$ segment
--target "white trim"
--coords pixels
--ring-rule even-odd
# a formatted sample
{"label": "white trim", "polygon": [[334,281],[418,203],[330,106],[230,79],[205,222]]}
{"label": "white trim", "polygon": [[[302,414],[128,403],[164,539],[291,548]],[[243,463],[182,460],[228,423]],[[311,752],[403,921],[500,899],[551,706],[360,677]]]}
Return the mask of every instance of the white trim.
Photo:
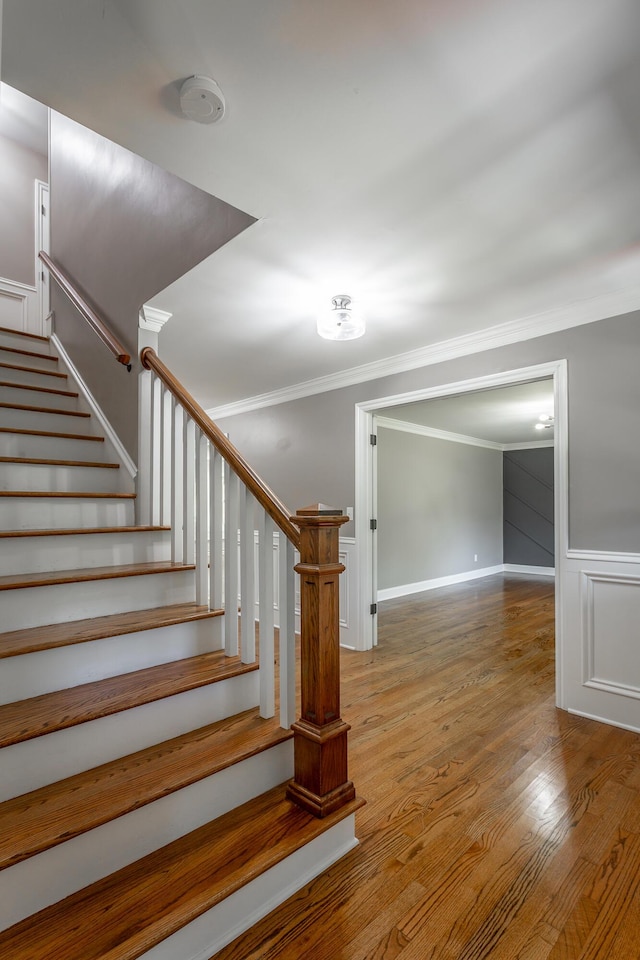
{"label": "white trim", "polygon": [[520,574],[528,576],[537,576],[555,578],[555,568],[553,567],[513,564],[503,564],[503,573],[509,573]]}
{"label": "white trim", "polygon": [[139,315],[139,328],[159,334],[166,323],[173,315],[173,314],[145,304],[141,308]]}
{"label": "white trim", "polygon": [[455,584],[482,578],[503,572],[503,564],[476,570],[466,571],[461,573],[428,580],[386,588],[379,590],[377,596],[380,602]]}
{"label": "white trim", "polygon": [[49,336],[51,332],[50,285],[49,274],[38,257],[40,250],[50,253],[50,234],[49,221],[50,215],[49,192],[49,183],[36,178],[35,188],[35,277],[38,300],[38,312],[39,334]]}
{"label": "white trim", "polygon": [[628,289],[579,301],[536,315],[501,324],[435,344],[262,394],[218,406],[206,411],[214,420],[274,405],[439,363],[472,354],[547,335],[577,326],[628,313],[640,309],[640,285]]}
{"label": "white trim", "polygon": [[567,559],[578,561],[635,564],[640,565],[640,554],[632,553],[624,553],[571,549],[566,552]]}
{"label": "white trim", "polygon": [[106,436],[113,447],[122,465],[130,475],[132,479],[136,478],[137,468],[121,441],[100,407],[65,349],[55,333],[51,337],[51,342],[55,347],[58,355],[76,383],[82,396],[99,423]]}

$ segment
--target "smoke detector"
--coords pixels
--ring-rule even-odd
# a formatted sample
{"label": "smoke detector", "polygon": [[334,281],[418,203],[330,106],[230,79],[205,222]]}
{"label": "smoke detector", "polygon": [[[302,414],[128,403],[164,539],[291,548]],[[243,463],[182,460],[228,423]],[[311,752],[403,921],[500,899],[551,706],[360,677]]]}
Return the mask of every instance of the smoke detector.
{"label": "smoke detector", "polygon": [[196,75],[185,80],[180,89],[180,103],[182,111],[187,118],[196,122],[207,124],[216,122],[223,117],[225,110],[225,102],[223,94],[217,83],[210,78]]}

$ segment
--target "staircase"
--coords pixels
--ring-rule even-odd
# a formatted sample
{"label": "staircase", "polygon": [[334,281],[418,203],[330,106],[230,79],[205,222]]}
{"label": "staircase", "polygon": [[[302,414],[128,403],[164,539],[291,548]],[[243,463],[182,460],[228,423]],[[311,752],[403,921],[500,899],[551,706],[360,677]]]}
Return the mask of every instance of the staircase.
{"label": "staircase", "polygon": [[135,525],[135,485],[117,460],[47,339],[0,329],[0,795],[0,956],[5,960],[106,960],[145,957],[161,960],[204,960],[352,847],[355,801],[319,820],[285,799],[286,782],[293,776],[293,732],[259,716],[259,666],[214,648],[212,624],[223,612],[196,605],[193,564],[171,562],[171,530],[163,525]]}

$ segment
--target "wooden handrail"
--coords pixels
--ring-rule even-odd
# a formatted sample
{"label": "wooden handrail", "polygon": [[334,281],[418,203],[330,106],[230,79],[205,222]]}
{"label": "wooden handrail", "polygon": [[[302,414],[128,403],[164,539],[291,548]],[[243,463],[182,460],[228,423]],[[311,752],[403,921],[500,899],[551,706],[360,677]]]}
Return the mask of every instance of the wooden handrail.
{"label": "wooden handrail", "polygon": [[60,287],[91,327],[120,363],[124,365],[131,371],[131,356],[79,293],[71,280],[61,267],[52,260],[45,251],[40,251],[38,255]]}
{"label": "wooden handrail", "polygon": [[141,352],[140,357],[143,368],[154,371],[167,388],[188,413],[216,449],[233,469],[258,502],[265,510],[297,550],[300,546],[300,530],[291,520],[289,511],[253,470],[235,447],[158,357],[154,349],[146,346]]}

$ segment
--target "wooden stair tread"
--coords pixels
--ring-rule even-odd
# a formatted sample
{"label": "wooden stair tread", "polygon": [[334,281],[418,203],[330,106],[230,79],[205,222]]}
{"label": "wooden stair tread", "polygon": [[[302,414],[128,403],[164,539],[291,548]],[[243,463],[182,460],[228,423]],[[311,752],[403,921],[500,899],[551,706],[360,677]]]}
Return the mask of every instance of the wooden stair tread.
{"label": "wooden stair tread", "polygon": [[45,458],[11,457],[0,456],[0,463],[8,463],[32,465],[62,466],[99,468],[112,469],[119,469],[121,464],[114,462],[72,460]]}
{"label": "wooden stair tread", "polygon": [[89,412],[31,405],[6,402],[0,401],[0,409],[15,410],[26,412],[32,412],[40,414],[46,414],[62,416],[67,416],[86,419],[90,418],[91,414]]}
{"label": "wooden stair tread", "polygon": [[65,499],[135,499],[136,494],[128,492],[77,491],[30,491],[0,490],[0,497],[17,498],[40,498],[44,499],[48,498]]}
{"label": "wooden stair tread", "polygon": [[26,350],[1,344],[0,345],[0,351],[12,353],[17,355],[41,359],[57,363],[58,359],[57,357],[49,354],[44,354],[39,352]]}
{"label": "wooden stair tread", "polygon": [[0,369],[7,369],[16,370],[29,373],[37,374],[49,377],[56,377],[60,379],[68,379],[68,374],[58,371],[44,370],[40,368],[2,362],[0,362]]}
{"label": "wooden stair tread", "polygon": [[12,799],[0,804],[0,870],[21,861],[205,778],[291,738],[294,732],[282,729],[276,721],[261,719],[257,709],[252,709],[152,746]]}
{"label": "wooden stair tread", "polygon": [[243,664],[239,657],[226,657],[223,651],[216,651],[181,660],[157,665],[114,677],[100,680],[0,706],[0,748],[103,717],[256,670],[257,663]]}
{"label": "wooden stair tread", "polygon": [[4,960],[49,960],[54,956],[67,960],[133,960],[255,878],[360,808],[363,802],[357,799],[323,819],[314,818],[285,798],[285,784],[272,789],[244,805],[10,928],[0,935],[0,953]]}
{"label": "wooden stair tread", "polygon": [[0,433],[47,437],[95,442],[104,442],[104,437],[88,434],[77,434],[55,431],[48,431],[9,427],[0,427]]}
{"label": "wooden stair tread", "polygon": [[8,530],[0,531],[0,539],[58,536],[87,535],[103,535],[125,533],[135,533],[169,531],[170,526],[154,525],[124,525],[120,526],[87,527],[77,528],[64,528],[58,529],[54,528],[17,530]]}
{"label": "wooden stair tread", "polygon": [[143,610],[112,614],[99,617],[21,629],[0,634],[0,659],[107,638],[188,622],[216,617],[223,614],[224,610],[214,610],[190,602]]}
{"label": "wooden stair tread", "polygon": [[49,342],[49,337],[35,334],[13,328],[2,326],[0,326],[0,333],[5,333],[39,341],[44,342]]}
{"label": "wooden stair tread", "polygon": [[4,381],[0,380],[0,387],[21,390],[43,393],[70,398],[79,398],[78,392],[33,385],[25,383],[9,381]]}
{"label": "wooden stair tread", "polygon": [[194,564],[185,564],[168,561],[152,561],[150,562],[102,566],[49,572],[21,573],[0,577],[0,591],[15,589],[24,589],[32,587],[55,585],[108,579],[112,579],[177,572],[194,569]]}

